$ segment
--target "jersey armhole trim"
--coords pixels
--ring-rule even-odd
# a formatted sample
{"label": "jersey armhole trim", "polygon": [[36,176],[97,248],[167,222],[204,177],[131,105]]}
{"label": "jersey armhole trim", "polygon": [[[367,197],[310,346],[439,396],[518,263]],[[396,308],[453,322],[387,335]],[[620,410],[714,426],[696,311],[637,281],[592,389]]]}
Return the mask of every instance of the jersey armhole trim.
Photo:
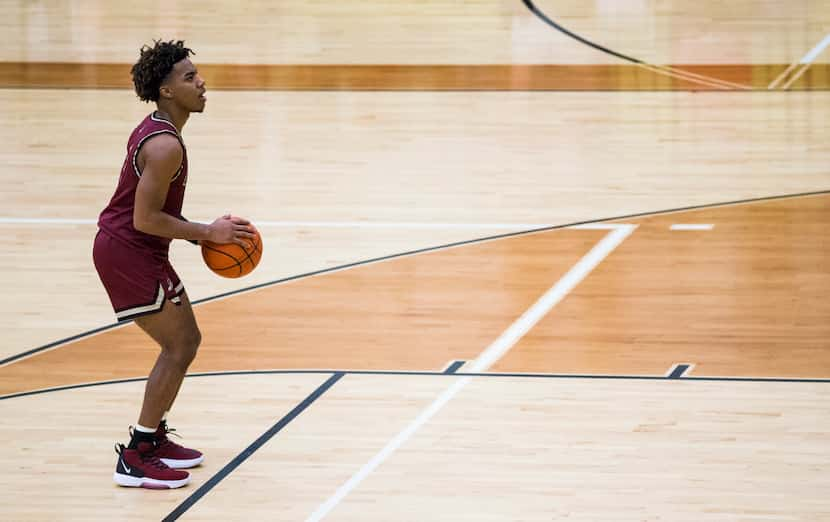
{"label": "jersey armhole trim", "polygon": [[166,133],[174,135],[182,147],[183,155],[182,161],[175,175],[170,180],[171,183],[179,177],[183,169],[184,163],[184,147],[177,133],[171,130],[160,130],[149,134],[143,138],[138,144],[133,154],[132,163],[134,169],[134,173],[137,177],[141,178],[141,172],[137,164],[137,158],[140,151],[146,141],[154,136]]}

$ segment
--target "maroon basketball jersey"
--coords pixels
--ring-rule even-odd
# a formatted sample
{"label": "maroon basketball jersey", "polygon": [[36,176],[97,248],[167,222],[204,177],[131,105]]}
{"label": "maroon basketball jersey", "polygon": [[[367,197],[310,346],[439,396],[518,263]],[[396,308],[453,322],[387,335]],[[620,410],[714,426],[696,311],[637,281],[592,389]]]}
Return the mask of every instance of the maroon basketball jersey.
{"label": "maroon basketball jersey", "polygon": [[135,229],[133,225],[133,216],[136,190],[141,174],[138,165],[138,155],[143,144],[153,137],[163,133],[169,133],[176,137],[182,145],[183,153],[182,163],[171,181],[166,200],[161,210],[166,213],[180,219],[187,178],[187,154],[184,144],[175,127],[172,123],[151,113],[132,131],[127,144],[127,154],[121,170],[119,181],[112,199],[99,216],[98,224],[99,228],[114,237],[137,247],[149,249],[158,254],[167,255],[170,239],[145,233]]}

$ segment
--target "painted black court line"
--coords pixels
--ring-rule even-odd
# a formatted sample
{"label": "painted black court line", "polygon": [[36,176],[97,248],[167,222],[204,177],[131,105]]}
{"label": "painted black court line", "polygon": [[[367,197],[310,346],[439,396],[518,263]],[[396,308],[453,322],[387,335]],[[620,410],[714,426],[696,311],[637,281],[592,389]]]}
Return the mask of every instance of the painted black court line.
{"label": "painted black court line", "polygon": [[[250,370],[209,372],[189,374],[185,378],[217,377],[249,375],[280,375],[289,374],[322,375],[336,373],[346,375],[409,376],[461,377],[500,378],[556,379],[624,380],[674,380],[670,376],[644,375],[580,374],[509,373],[471,373],[463,372],[453,373],[429,371],[336,370],[317,369],[319,370]],[[681,379],[685,381],[705,381],[795,383],[830,383],[830,378],[737,377],[722,377],[688,376]],[[102,381],[35,390],[0,396],[0,401],[4,400],[91,387],[146,381],[145,377]]]}
{"label": "painted black court line", "polygon": [[[191,303],[195,305],[266,287],[323,274],[352,268],[363,265],[429,252],[482,242],[572,227],[641,217],[656,216],[669,213],[697,210],[733,205],[811,196],[830,194],[830,189],[782,195],[753,198],[723,202],[690,206],[624,215],[551,226],[490,236],[419,249],[350,263],[334,267],[314,271],[258,284],[200,299]],[[0,366],[75,340],[129,323],[129,320],[104,326],[32,349],[0,360]]]}
{"label": "painted black court line", "polygon": [[47,344],[0,360],[0,366],[42,351],[67,343],[107,330],[126,324],[130,321],[118,322],[103,326],[75,335],[56,341]]}
{"label": "painted black court line", "polygon": [[233,471],[246,460],[276,434],[307,408],[343,377],[345,373],[335,373],[321,385],[311,394],[244,450],[186,499],[168,515],[162,520],[166,522],[176,520]]}
{"label": "painted black court line", "polygon": [[[618,52],[589,40],[567,29],[549,17],[530,0],[522,0],[522,2],[529,11],[543,22],[565,35],[589,47],[631,63],[651,67],[660,67],[631,56]],[[775,92],[774,90],[762,88],[739,89],[729,88],[719,92],[745,93],[746,92]],[[673,90],[673,92],[688,91],[699,92],[695,89],[686,88],[681,90]],[[708,78],[708,82],[725,82],[717,78]],[[644,90],[641,92],[655,92],[650,90]],[[617,92],[625,91],[625,89],[621,89]]]}
{"label": "painted black court line", "polygon": [[645,64],[643,61],[615,51],[595,43],[568,30],[550,18],[543,12],[530,0],[521,0],[528,9],[533,14],[538,18],[558,31],[578,41],[583,44],[608,54],[629,62],[636,64]]}
{"label": "painted black court line", "polygon": [[684,373],[690,369],[690,365],[686,364],[678,364],[672,371],[667,378],[672,379],[678,379],[684,376]]}

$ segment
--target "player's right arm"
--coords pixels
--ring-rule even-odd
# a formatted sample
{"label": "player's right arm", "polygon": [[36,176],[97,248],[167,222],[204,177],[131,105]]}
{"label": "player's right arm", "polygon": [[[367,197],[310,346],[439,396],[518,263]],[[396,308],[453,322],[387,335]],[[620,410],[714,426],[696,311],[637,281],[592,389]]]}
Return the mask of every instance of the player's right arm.
{"label": "player's right arm", "polygon": [[250,223],[245,219],[228,215],[218,218],[211,224],[183,221],[163,211],[170,184],[182,162],[183,150],[178,140],[172,134],[160,134],[147,141],[142,147],[137,159],[141,174],[136,191],[133,220],[133,225],[135,229],[148,234],[164,237],[192,240],[207,240],[219,243],[235,243],[245,247],[249,244],[243,239],[255,237],[251,232]]}

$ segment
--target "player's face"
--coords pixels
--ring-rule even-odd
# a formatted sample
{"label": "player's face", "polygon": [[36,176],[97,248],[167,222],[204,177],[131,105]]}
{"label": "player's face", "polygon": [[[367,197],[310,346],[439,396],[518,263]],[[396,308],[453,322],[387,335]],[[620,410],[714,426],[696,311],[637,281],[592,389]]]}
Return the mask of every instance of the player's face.
{"label": "player's face", "polygon": [[175,101],[181,106],[191,112],[203,112],[206,103],[205,90],[205,82],[199,74],[194,64],[188,59],[183,59],[175,64],[166,82],[172,93]]}

